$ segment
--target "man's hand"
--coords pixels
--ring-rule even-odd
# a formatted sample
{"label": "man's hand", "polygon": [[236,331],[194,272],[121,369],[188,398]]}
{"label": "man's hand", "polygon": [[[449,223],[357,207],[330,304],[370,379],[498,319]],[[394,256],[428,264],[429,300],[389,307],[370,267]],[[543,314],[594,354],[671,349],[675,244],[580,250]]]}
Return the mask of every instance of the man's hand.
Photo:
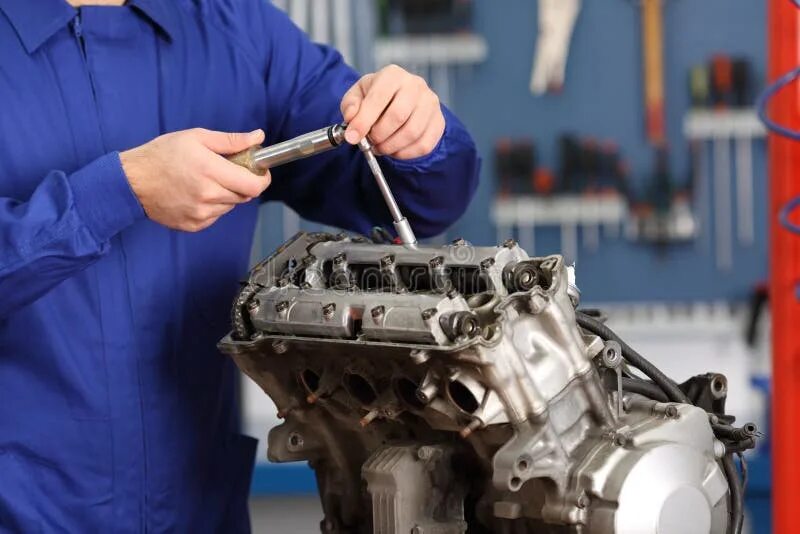
{"label": "man's hand", "polygon": [[249,201],[258,196],[270,185],[271,175],[258,176],[228,161],[220,155],[234,154],[264,141],[264,133],[260,130],[248,133],[228,133],[197,129],[192,129],[163,135],[145,144],[120,154],[122,165],[131,186],[149,218],[171,229],[195,232],[206,228],[237,205]]}
{"label": "man's hand", "polygon": [[414,75],[395,65],[390,65],[376,73],[365,75],[345,94],[341,103],[341,109],[344,119],[348,124],[346,139],[350,144],[357,144],[367,135],[378,153],[400,159],[411,159],[428,155],[437,146],[445,130],[445,120],[438,97],[428,86],[424,79]]}

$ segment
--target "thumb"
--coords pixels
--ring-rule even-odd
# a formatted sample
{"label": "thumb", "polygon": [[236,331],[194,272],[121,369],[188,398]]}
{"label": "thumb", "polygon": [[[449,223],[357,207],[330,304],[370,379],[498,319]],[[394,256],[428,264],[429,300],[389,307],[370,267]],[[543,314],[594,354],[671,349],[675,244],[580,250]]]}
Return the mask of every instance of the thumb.
{"label": "thumb", "polygon": [[263,142],[265,136],[263,130],[258,129],[248,133],[230,132],[225,132],[205,130],[201,130],[199,136],[200,142],[207,148],[219,154],[225,155],[237,153],[259,144]]}

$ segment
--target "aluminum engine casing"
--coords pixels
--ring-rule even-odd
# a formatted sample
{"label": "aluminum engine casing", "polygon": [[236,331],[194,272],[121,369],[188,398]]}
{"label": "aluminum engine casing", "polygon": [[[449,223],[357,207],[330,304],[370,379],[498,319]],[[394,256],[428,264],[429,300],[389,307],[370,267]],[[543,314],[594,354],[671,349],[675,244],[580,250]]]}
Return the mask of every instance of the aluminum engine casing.
{"label": "aluminum engine casing", "polygon": [[320,529],[326,533],[445,534],[466,532],[680,534],[725,532],[728,521],[728,485],[717,460],[720,453],[705,411],[687,404],[663,404],[627,393],[620,411],[616,392],[607,391],[596,366],[605,345],[601,338],[581,332],[575,321],[576,289],[570,280],[572,273],[559,255],[532,259],[512,241],[498,247],[472,247],[461,241],[441,248],[382,245],[330,234],[299,234],[252,270],[233,307],[234,330],[219,345],[274,401],[285,421],[269,433],[268,459],[277,463],[307,460],[316,472],[325,516]]}

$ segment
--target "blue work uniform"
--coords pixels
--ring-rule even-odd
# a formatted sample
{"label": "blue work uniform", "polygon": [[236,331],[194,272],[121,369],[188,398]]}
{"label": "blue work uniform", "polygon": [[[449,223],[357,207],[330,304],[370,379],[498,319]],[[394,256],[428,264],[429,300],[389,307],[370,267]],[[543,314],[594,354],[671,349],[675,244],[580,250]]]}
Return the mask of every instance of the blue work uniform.
{"label": "blue work uniform", "polygon": [[[240,532],[249,530],[246,502],[256,440],[238,434],[234,365],[214,347],[229,328],[228,313],[240,279],[245,277],[259,201],[238,207],[207,230],[194,234],[171,231],[148,219],[128,184],[117,152],[145,143],[163,133],[197,127],[226,131],[265,129],[269,144],[341,121],[338,102],[358,76],[333,49],[313,44],[279,11],[263,0],[132,0],[122,7],[71,7],[63,0],[0,0],[0,531],[95,533],[126,532]],[[391,227],[387,210],[360,153],[354,149],[344,148],[273,171],[273,182],[262,200],[283,201],[308,219],[364,233],[377,224]],[[383,161],[401,207],[421,237],[437,234],[462,214],[476,186],[479,165],[472,139],[447,109],[444,139],[430,155],[412,161]]]}

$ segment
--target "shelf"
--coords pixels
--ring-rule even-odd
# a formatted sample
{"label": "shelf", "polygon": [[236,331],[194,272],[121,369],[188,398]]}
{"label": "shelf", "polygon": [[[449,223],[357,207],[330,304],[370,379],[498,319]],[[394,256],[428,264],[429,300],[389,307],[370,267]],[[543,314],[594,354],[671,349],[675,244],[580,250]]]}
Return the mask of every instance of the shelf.
{"label": "shelf", "polygon": [[590,197],[575,195],[561,195],[550,197],[520,197],[508,199],[502,199],[495,202],[492,214],[495,224],[499,226],[530,225],[593,224],[606,224],[621,223],[626,217],[628,212],[626,203],[622,197],[614,196],[606,196]]}
{"label": "shelf", "polygon": [[450,35],[442,34],[440,35],[412,36],[384,37],[377,40],[375,46],[375,61],[380,66],[396,63],[403,65],[413,64],[432,65],[465,65],[478,63],[484,61],[488,54],[488,47],[485,39],[479,35],[471,34],[464,34]]}
{"label": "shelf", "polygon": [[742,110],[694,110],[685,115],[683,127],[684,135],[689,139],[696,139],[700,140],[720,138],[756,138],[765,136],[766,130],[754,109],[744,109]]}

